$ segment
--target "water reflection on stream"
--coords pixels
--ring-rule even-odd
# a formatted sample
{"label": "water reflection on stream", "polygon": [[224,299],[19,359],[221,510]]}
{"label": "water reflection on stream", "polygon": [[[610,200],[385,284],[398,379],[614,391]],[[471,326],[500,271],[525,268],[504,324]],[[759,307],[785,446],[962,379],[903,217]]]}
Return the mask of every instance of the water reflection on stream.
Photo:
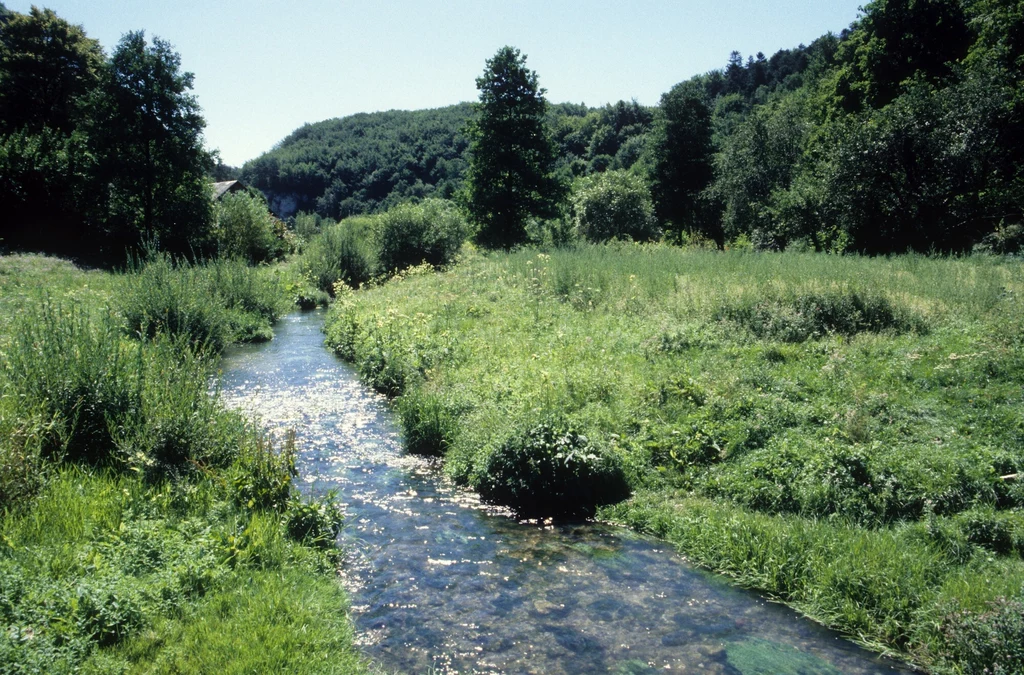
{"label": "water reflection on stream", "polygon": [[222,389],[228,404],[256,413],[270,429],[296,429],[300,449],[299,470],[308,491],[339,490],[346,512],[344,583],[348,586],[358,636],[368,656],[390,671],[456,673],[625,673],[688,672],[741,674],[780,673],[804,674],[904,672],[780,606],[771,604],[690,566],[663,543],[600,524],[548,525],[522,524],[446,482],[430,462],[402,454],[400,433],[385,400],[362,385],[350,368],[323,349],[319,312],[285,316],[269,344],[232,349],[224,359]]}

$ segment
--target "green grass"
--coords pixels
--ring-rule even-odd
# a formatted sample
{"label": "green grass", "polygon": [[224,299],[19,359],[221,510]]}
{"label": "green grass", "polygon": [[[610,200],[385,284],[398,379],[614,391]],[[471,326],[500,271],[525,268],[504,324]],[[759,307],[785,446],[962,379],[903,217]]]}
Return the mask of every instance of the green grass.
{"label": "green grass", "polygon": [[1024,267],[1019,260],[993,257],[937,258],[916,255],[879,258],[682,250],[665,246],[608,245],[540,253],[474,254],[444,274],[415,273],[337,299],[326,326],[329,345],[354,363],[368,383],[396,398],[400,417],[417,451],[444,453],[446,471],[457,480],[497,496],[510,494],[494,488],[496,466],[511,441],[554,419],[620,466],[636,496],[602,514],[668,538],[696,561],[783,600],[877,649],[892,650],[936,670],[971,669],[958,645],[955,616],[982,617],[999,596],[1021,597],[1024,580],[1024,483],[1003,477],[1024,469]]}
{"label": "green grass", "polygon": [[[344,593],[334,576],[339,557],[334,544],[340,517],[330,500],[299,501],[293,487],[295,446],[291,438],[276,446],[238,412],[226,410],[210,388],[222,342],[250,337],[234,323],[239,315],[254,317],[267,327],[284,303],[284,290],[269,271],[225,261],[174,269],[162,258],[127,275],[82,271],[69,264],[37,256],[0,257],[0,543],[0,672],[285,672],[308,673],[362,672],[367,669],[353,647]],[[198,314],[222,321],[221,343],[209,340]],[[128,306],[153,319],[143,330],[128,331]],[[186,321],[170,321],[183,306]]]}

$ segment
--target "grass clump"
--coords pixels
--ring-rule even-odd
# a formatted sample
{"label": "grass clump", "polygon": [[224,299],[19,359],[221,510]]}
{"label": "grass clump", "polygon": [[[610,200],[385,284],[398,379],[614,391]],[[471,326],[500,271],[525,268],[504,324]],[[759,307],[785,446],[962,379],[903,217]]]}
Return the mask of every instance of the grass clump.
{"label": "grass clump", "polygon": [[750,299],[736,303],[727,303],[719,310],[718,317],[731,320],[749,330],[759,338],[789,342],[800,342],[829,335],[852,336],[862,332],[878,332],[889,331],[899,333],[923,331],[926,327],[923,321],[904,308],[898,307],[884,295],[853,290],[795,293],[780,299]]}
{"label": "grass clump", "polygon": [[282,285],[264,269],[250,267],[241,260],[219,259],[202,266],[182,262],[176,265],[166,255],[158,254],[147,262],[134,264],[124,278],[124,286],[116,302],[117,310],[124,319],[126,332],[149,340],[160,334],[183,336],[195,345],[205,345],[218,353],[227,343],[269,340],[272,336],[272,325],[284,310],[287,300]]}
{"label": "grass clump", "polygon": [[[1018,476],[1024,467],[1021,382],[1024,377],[1024,269],[1018,260],[983,256],[949,259],[909,255],[882,259],[802,253],[717,252],[615,242],[553,251],[473,254],[439,274],[409,274],[351,293],[331,308],[326,327],[328,345],[354,363],[367,381],[396,399],[411,449],[443,454],[446,473],[494,501],[551,515],[587,513],[580,502],[605,503],[597,513],[672,540],[691,559],[791,604],[868,645],[937,669],[966,667],[943,623],[958,611],[983,616],[997,597],[1018,597],[1024,582],[1020,518],[1024,495]],[[614,506],[567,486],[591,469],[588,461],[568,468],[564,458],[609,457],[635,496]],[[602,479],[594,473],[578,485],[595,485]]]}

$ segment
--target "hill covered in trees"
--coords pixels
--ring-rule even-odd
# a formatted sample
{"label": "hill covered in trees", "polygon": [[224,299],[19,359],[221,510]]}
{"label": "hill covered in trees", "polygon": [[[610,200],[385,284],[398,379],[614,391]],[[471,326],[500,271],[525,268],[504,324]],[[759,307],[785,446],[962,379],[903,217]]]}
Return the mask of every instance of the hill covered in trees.
{"label": "hill covered in trees", "polygon": [[[472,104],[464,103],[431,110],[364,113],[304,125],[279,143],[274,149],[243,165],[241,179],[262,190],[276,212],[286,218],[301,210],[334,219],[384,210],[405,200],[432,197],[451,198],[461,189],[468,165],[466,129],[475,112]],[[549,127],[559,149],[559,173],[569,177],[610,168],[628,168],[639,160],[654,118],[654,110],[635,103],[621,102],[596,109],[580,104],[551,105],[547,115]]]}
{"label": "hill covered in trees", "polygon": [[[670,238],[705,237],[721,245],[738,240],[766,250],[796,245],[821,250],[877,253],[899,251],[1017,250],[1021,246],[1024,197],[1021,72],[1024,68],[1024,9],[1009,0],[874,0],[847,30],[770,56],[730,54],[725,67],[678,83],[652,108],[622,101],[596,109],[576,104],[550,105],[547,128],[556,152],[556,174],[565,182],[610,170],[626,170],[642,178],[651,191],[659,221]],[[382,210],[407,199],[460,196],[469,160],[465,128],[475,112],[469,103],[436,110],[363,114],[303,126],[269,152],[243,166],[242,177],[265,192],[282,216],[309,210],[331,218]]]}

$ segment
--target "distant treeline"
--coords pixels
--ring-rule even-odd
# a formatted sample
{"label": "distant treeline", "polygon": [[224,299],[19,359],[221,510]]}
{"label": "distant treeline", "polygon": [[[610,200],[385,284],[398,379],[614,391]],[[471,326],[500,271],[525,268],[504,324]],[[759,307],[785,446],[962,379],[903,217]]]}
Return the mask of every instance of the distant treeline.
{"label": "distant treeline", "polygon": [[[848,29],[770,56],[731,54],[725,67],[678,83],[652,108],[624,101],[597,109],[573,104],[549,105],[548,128],[558,156],[556,171],[566,181],[616,168],[640,175],[651,189],[660,223],[669,238],[701,235],[721,245],[739,240],[765,250],[797,245],[822,250],[880,253],[898,251],[1018,250],[1021,244],[1024,207],[1024,88],[1024,10],[1016,0],[874,0]],[[334,219],[383,210],[409,198],[459,197],[468,163],[465,127],[474,112],[470,103],[433,110],[363,114],[303,126],[272,150],[242,167],[242,178],[263,191],[284,217],[303,210]]]}
{"label": "distant treeline", "polygon": [[[657,223],[644,229],[675,241],[708,240],[722,247],[732,243],[763,249],[801,248],[872,253],[916,251],[1020,251],[1024,237],[1024,7],[1016,0],[873,0],[847,30],[770,56],[731,54],[723,68],[677,83],[654,108],[623,101],[594,109],[581,104],[547,105],[546,126],[555,154],[554,176],[566,186],[611,171],[631,174],[610,180],[642,203],[649,191]],[[263,192],[273,209],[285,219],[305,211],[330,219],[384,211],[401,202],[443,197],[469,206],[466,179],[470,164],[468,131],[480,108],[468,103],[432,110],[363,114],[306,125],[236,173],[202,148],[203,120],[179,58],[166,42],[129,32],[108,57],[97,42],[47,9],[16,14],[0,5],[0,246],[123,256],[123,249],[153,241],[170,251],[200,252],[217,248],[216,221],[207,186],[212,180],[239,176]],[[562,240],[575,221],[573,199],[564,199],[562,219],[532,224]]]}

